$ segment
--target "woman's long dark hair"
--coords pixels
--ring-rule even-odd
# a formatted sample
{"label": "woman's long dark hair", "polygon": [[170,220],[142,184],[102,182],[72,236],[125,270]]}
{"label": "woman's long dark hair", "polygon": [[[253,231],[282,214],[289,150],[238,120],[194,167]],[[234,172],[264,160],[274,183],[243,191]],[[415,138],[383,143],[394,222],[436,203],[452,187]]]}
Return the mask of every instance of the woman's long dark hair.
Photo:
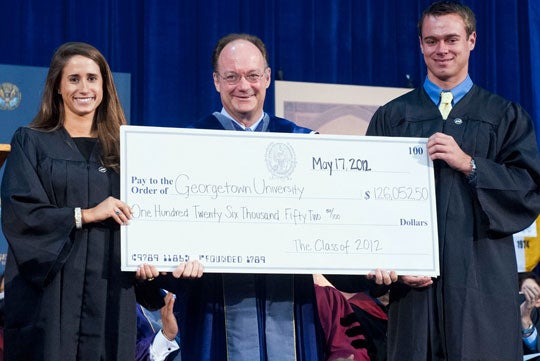
{"label": "woman's long dark hair", "polygon": [[102,153],[101,160],[104,166],[119,171],[120,155],[120,126],[126,124],[125,115],[121,106],[113,79],[112,73],[107,62],[102,54],[94,47],[86,43],[78,42],[70,42],[62,45],[55,53],[52,58],[48,73],[40,106],[38,113],[30,124],[31,128],[50,131],[63,127],[65,114],[63,101],[59,92],[63,69],[71,57],[78,55],[91,59],[99,66],[103,80],[103,98],[94,115],[92,127],[92,132],[96,132],[101,148]]}

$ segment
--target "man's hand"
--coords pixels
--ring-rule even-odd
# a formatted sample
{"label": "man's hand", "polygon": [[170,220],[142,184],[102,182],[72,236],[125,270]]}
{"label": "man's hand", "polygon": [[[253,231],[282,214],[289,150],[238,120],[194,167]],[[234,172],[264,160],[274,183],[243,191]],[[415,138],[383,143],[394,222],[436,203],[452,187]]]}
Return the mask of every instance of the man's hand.
{"label": "man's hand", "polygon": [[421,288],[429,286],[433,284],[433,279],[427,276],[400,276],[399,278],[401,282],[409,286],[410,287],[417,288]]}
{"label": "man's hand", "polygon": [[472,170],[471,162],[472,158],[461,149],[452,136],[441,133],[436,133],[428,138],[427,148],[429,156],[432,160],[439,159],[444,161],[452,168],[468,176]]}
{"label": "man's hand", "polygon": [[374,280],[376,284],[380,285],[384,284],[385,285],[389,285],[392,283],[396,282],[398,280],[398,276],[394,270],[389,271],[380,269],[374,269],[376,270],[372,271],[365,276],[369,279],[370,279]]}
{"label": "man's hand", "polygon": [[[145,264],[141,264],[136,271],[136,279],[140,281],[153,281],[155,277],[156,279],[160,274],[153,265]],[[165,272],[162,274],[166,274]]]}
{"label": "man's hand", "polygon": [[191,260],[186,263],[183,263],[177,266],[177,267],[173,272],[173,276],[176,278],[198,278],[202,277],[203,273],[203,265],[199,261],[195,260]]}
{"label": "man's hand", "polygon": [[162,324],[162,331],[164,336],[170,341],[174,340],[178,332],[178,324],[175,316],[173,312],[175,299],[175,294],[168,292],[164,299],[165,305],[160,309]]}

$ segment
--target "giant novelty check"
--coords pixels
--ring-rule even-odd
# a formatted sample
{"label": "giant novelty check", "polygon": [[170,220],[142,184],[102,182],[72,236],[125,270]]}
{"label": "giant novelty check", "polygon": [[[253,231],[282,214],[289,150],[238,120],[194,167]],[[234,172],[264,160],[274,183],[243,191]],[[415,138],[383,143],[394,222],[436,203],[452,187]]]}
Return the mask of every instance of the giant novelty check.
{"label": "giant novelty check", "polygon": [[439,274],[438,245],[433,167],[426,152],[426,138],[400,138],[307,134],[261,133],[130,126],[122,126],[121,131],[121,198],[132,207],[133,217],[129,225],[122,227],[121,243],[122,270],[133,271],[142,263],[152,263],[158,270],[171,271],[180,263],[193,259],[203,262],[205,272],[365,274],[376,268],[392,269],[401,274],[434,276]]}

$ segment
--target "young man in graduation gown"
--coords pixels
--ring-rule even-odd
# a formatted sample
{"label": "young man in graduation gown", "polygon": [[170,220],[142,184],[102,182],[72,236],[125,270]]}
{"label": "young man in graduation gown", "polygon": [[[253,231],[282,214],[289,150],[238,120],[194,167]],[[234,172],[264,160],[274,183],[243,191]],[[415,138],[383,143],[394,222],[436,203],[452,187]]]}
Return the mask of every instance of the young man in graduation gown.
{"label": "young man in graduation gown", "polygon": [[[419,23],[420,46],[427,66],[427,75],[423,86],[388,103],[374,114],[366,135],[416,137],[428,137],[427,151],[434,162],[441,275],[435,279],[405,276],[391,288],[388,333],[389,360],[411,361],[434,360],[456,361],[465,360],[522,360],[516,264],[512,235],[530,225],[540,212],[540,159],[530,116],[518,105],[474,85],[468,73],[468,59],[476,43],[475,18],[471,10],[462,4],[449,2],[437,2],[425,10]],[[445,112],[439,98],[442,91],[451,91],[452,98]]]}
{"label": "young man in graduation gown", "polygon": [[[272,360],[281,361],[313,361],[322,360],[317,335],[317,320],[313,281],[310,275],[204,274],[202,278],[191,283],[188,289],[184,288],[185,302],[177,302],[181,310],[182,358],[192,361],[221,361],[225,360],[236,361]],[[302,128],[287,120],[269,115],[263,111],[266,90],[270,85],[271,71],[268,66],[265,46],[259,38],[245,34],[231,34],[219,40],[213,53],[214,80],[215,86],[220,95],[223,107],[221,112],[216,112],[192,125],[193,128],[222,130],[297,133],[312,133],[310,129]],[[253,242],[257,242],[257,235],[253,234]]]}

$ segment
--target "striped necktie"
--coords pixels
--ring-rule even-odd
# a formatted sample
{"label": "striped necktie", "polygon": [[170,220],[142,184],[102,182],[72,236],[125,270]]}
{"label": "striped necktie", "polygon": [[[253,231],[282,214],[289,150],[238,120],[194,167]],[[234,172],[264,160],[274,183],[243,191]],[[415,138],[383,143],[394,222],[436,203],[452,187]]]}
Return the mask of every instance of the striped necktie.
{"label": "striped necktie", "polygon": [[453,96],[451,92],[447,91],[448,92],[443,91],[442,93],[441,91],[441,98],[439,106],[439,109],[441,113],[444,120],[446,120],[452,108],[452,102]]}

